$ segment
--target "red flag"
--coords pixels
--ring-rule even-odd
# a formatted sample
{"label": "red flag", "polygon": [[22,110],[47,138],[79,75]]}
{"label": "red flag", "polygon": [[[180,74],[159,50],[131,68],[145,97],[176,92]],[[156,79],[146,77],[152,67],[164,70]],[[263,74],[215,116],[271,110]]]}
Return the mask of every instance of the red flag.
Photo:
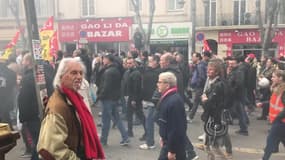
{"label": "red flag", "polygon": [[40,30],[40,32],[46,30],[53,30],[54,26],[54,18],[52,15],[46,22]]}
{"label": "red flag", "polygon": [[207,40],[204,40],[203,43],[203,51],[202,49],[203,52],[207,51],[212,52],[212,51],[208,44]]}
{"label": "red flag", "polygon": [[50,55],[56,58],[57,58],[56,52],[59,50],[58,41],[58,37],[57,32],[56,30],[50,40]]}
{"label": "red flag", "polygon": [[15,46],[19,38],[20,34],[22,30],[23,29],[19,29],[16,33],[12,40],[6,45],[5,50],[1,57],[5,59],[9,59],[8,58],[12,52],[13,47]]}

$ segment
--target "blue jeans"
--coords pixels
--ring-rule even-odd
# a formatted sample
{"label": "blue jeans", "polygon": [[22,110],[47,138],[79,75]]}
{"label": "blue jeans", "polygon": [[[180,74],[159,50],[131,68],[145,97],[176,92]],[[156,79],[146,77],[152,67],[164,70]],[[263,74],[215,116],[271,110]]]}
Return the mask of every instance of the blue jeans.
{"label": "blue jeans", "polygon": [[189,115],[190,119],[194,119],[194,117],[200,104],[201,104],[201,97],[203,93],[203,88],[195,88],[193,91],[194,96],[193,97],[193,106],[191,110]]}
{"label": "blue jeans", "polygon": [[118,101],[110,100],[102,100],[102,128],[101,137],[100,139],[102,144],[107,144],[108,134],[109,136],[110,125],[110,121],[113,120],[113,122],[116,122],[116,124],[119,130],[123,141],[128,139],[128,136],[125,127],[124,127],[119,115],[118,108]]}
{"label": "blue jeans", "polygon": [[285,123],[278,121],[273,123],[271,129],[267,138],[267,141],[266,146],[264,151],[263,160],[269,160],[271,155],[278,146],[281,141],[285,147]]}
{"label": "blue jeans", "polygon": [[157,121],[158,116],[156,107],[154,106],[148,106],[148,114],[146,118],[146,142],[148,146],[153,146],[155,142],[154,139],[154,125],[155,121]]}

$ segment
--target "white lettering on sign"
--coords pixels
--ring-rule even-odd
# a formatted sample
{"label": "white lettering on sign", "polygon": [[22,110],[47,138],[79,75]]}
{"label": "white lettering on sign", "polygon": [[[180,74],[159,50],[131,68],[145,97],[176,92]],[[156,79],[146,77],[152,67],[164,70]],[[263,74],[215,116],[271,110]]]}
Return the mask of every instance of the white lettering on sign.
{"label": "white lettering on sign", "polygon": [[117,30],[118,31],[96,31],[92,32],[92,31],[87,32],[87,37],[120,37],[122,36],[122,32]]}
{"label": "white lettering on sign", "polygon": [[101,25],[99,24],[82,24],[81,23],[80,28],[84,30],[85,29],[100,29],[101,27]]}
{"label": "white lettering on sign", "polygon": [[254,32],[237,32],[237,36],[242,37],[246,37],[250,36],[251,37],[256,36],[256,33]]}
{"label": "white lettering on sign", "polygon": [[103,24],[103,28],[112,28],[112,24]]}
{"label": "white lettering on sign", "polygon": [[73,25],[65,25],[61,26],[61,28],[63,31],[70,30],[74,30],[75,26]]}
{"label": "white lettering on sign", "polygon": [[261,41],[261,39],[260,38],[252,37],[246,37],[246,42],[253,43],[257,43]]}
{"label": "white lettering on sign", "polygon": [[281,31],[276,31],[275,34],[275,36],[284,36],[284,33]]}
{"label": "white lettering on sign", "polygon": [[232,39],[230,38],[220,38],[220,42],[223,43],[227,43],[232,42]]}
{"label": "white lettering on sign", "polygon": [[129,27],[127,23],[115,23],[115,27],[118,28],[128,28]]}

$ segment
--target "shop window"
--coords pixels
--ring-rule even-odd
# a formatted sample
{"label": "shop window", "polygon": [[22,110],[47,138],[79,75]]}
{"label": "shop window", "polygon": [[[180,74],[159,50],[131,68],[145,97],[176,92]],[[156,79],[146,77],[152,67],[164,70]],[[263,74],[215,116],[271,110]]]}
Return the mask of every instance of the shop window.
{"label": "shop window", "polygon": [[168,0],[168,10],[171,11],[179,10],[183,9],[184,4],[184,0]]}
{"label": "shop window", "polygon": [[54,14],[54,4],[53,2],[55,1],[47,0],[35,0],[35,5],[37,17],[48,17]]}
{"label": "shop window", "polygon": [[82,0],[82,16],[94,16],[95,14],[95,0]]}
{"label": "shop window", "polygon": [[204,1],[205,9],[205,25],[208,26],[215,26],[216,24],[216,0],[207,0],[209,1]]}
{"label": "shop window", "polygon": [[245,16],[248,16],[246,15],[245,15],[246,1],[244,0],[234,0],[233,7],[233,24],[236,25],[240,25],[244,24],[245,20]]}
{"label": "shop window", "polygon": [[138,2],[140,12],[142,9],[142,0],[129,0],[129,7],[130,11],[135,11],[134,8],[132,1],[133,1],[137,4]]}

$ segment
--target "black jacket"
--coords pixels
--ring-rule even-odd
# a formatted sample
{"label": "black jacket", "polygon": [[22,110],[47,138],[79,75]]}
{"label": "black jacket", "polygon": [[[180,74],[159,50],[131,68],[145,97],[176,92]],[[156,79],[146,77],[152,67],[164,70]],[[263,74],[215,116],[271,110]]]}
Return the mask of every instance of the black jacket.
{"label": "black jacket", "polygon": [[14,98],[16,97],[15,93],[16,87],[16,73],[6,67],[6,65],[2,63],[0,63],[0,95],[1,99],[0,108],[0,112],[6,112],[12,110],[14,106]]}
{"label": "black jacket", "polygon": [[39,119],[39,108],[37,100],[36,90],[35,86],[35,82],[32,69],[28,69],[30,70],[25,71],[23,77],[22,76],[21,87],[19,93],[18,100],[19,112],[19,116],[20,122],[26,122],[35,120]]}
{"label": "black jacket", "polygon": [[175,75],[177,79],[177,85],[179,94],[183,97],[184,93],[184,87],[183,78],[183,74],[181,70],[180,70],[178,66],[174,65],[170,65],[168,68],[162,69],[162,72],[172,72],[174,75],[175,73]]}
{"label": "black jacket", "polygon": [[232,100],[235,101],[241,101],[243,97],[244,91],[244,73],[237,67],[236,66],[227,76],[227,82],[229,86],[229,87],[232,91],[233,95],[232,96]]}
{"label": "black jacket", "polygon": [[216,80],[215,80],[205,92],[205,93],[207,96],[208,100],[203,103],[204,108],[204,112],[202,115],[202,120],[206,122],[209,117],[209,116],[213,117],[215,122],[219,124],[221,123],[221,115],[222,111],[225,107],[225,103],[224,105],[225,100],[224,98],[228,95],[224,95],[224,82],[219,78]]}
{"label": "black jacket", "polygon": [[175,92],[176,93],[171,93],[169,94],[160,101],[159,106],[160,110],[159,111],[159,118],[158,122],[159,126],[159,134],[161,137],[164,143],[166,143],[168,147],[168,151],[172,152],[173,153],[177,153],[180,151],[184,151],[185,149],[185,142],[187,126],[186,115],[185,113],[184,102],[182,98],[179,94]]}
{"label": "black jacket", "polygon": [[154,92],[154,91],[157,87],[157,83],[159,74],[160,74],[161,70],[158,66],[157,68],[146,67],[143,72],[142,75],[142,99],[147,101],[151,101],[152,100],[152,96]]}
{"label": "black jacket", "polygon": [[111,64],[102,70],[102,75],[100,78],[100,82],[98,87],[98,91],[97,93],[98,99],[103,100],[118,100],[120,97],[120,91],[121,85],[120,87],[121,81],[121,74],[119,70],[115,65]]}
{"label": "black jacket", "polygon": [[129,99],[132,100],[138,101],[142,100],[142,95],[141,97],[142,91],[142,77],[141,72],[137,69],[139,68],[130,68],[129,70],[129,74],[127,78],[127,96],[129,96]]}

